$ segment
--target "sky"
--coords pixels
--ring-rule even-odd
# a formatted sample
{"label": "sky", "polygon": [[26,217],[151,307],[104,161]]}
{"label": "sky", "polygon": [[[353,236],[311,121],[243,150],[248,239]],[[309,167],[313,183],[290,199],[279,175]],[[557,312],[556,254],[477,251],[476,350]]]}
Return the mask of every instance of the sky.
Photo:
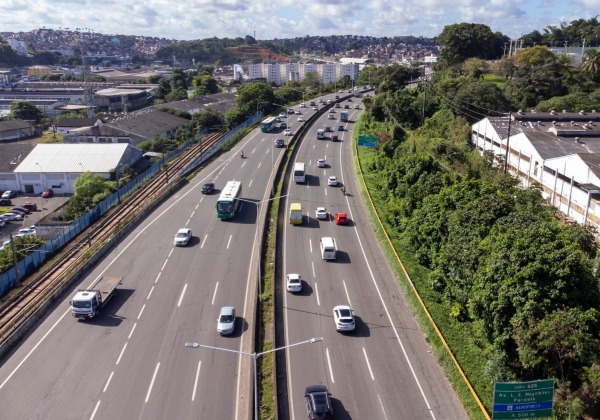
{"label": "sky", "polygon": [[140,35],[181,40],[254,36],[258,40],[312,36],[344,35],[387,36],[415,36],[434,37],[440,34],[445,26],[462,22],[485,24],[494,32],[500,32],[513,39],[536,30],[542,32],[545,27],[566,24],[578,19],[589,19],[600,14],[600,0],[311,0],[84,0],[0,0],[0,32],[23,32],[43,28],[75,30],[79,28],[108,35]]}

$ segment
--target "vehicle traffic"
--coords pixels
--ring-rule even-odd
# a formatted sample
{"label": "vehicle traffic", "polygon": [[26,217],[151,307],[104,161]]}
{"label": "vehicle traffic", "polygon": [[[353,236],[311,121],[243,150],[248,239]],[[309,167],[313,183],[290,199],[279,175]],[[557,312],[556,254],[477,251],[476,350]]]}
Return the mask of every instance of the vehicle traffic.
{"label": "vehicle traffic", "polygon": [[302,282],[299,274],[295,273],[291,273],[286,276],[287,279],[286,284],[286,288],[288,292],[295,293],[301,292],[302,288]]}
{"label": "vehicle traffic", "polygon": [[235,321],[236,317],[235,312],[235,308],[232,306],[226,306],[221,308],[219,316],[217,320],[217,332],[221,335],[230,335],[234,333],[235,327]]}
{"label": "vehicle traffic", "polygon": [[321,220],[325,220],[328,218],[328,214],[326,209],[323,207],[317,207],[315,211],[315,215],[316,219]]}
{"label": "vehicle traffic", "polygon": [[333,408],[330,401],[330,394],[325,386],[321,385],[314,385],[306,387],[305,392],[306,407],[309,420],[323,420],[329,418],[333,418]]}
{"label": "vehicle traffic", "polygon": [[242,182],[233,180],[227,182],[221,193],[221,194],[216,204],[217,217],[223,220],[233,218],[240,204],[240,199],[242,192]]}
{"label": "vehicle traffic", "polygon": [[338,305],[333,308],[333,317],[337,332],[351,332],[355,331],[355,322],[352,309],[346,305]]}
{"label": "vehicle traffic", "polygon": [[298,162],[294,164],[294,168],[293,177],[295,183],[304,183],[305,181],[305,164],[301,162]]}
{"label": "vehicle traffic", "polygon": [[212,182],[207,182],[205,183],[204,183],[201,189],[201,193],[204,194],[211,194],[214,190],[214,183]]}
{"label": "vehicle traffic", "polygon": [[105,276],[95,283],[92,288],[78,291],[71,301],[71,308],[72,316],[81,319],[93,318],[99,314],[101,308],[113,297],[116,292],[117,286],[122,282],[122,277],[109,276]]}
{"label": "vehicle traffic", "polygon": [[174,246],[187,246],[189,242],[192,237],[192,230],[188,228],[182,228],[180,229],[179,229],[174,238]]}
{"label": "vehicle traffic", "polygon": [[269,117],[262,121],[260,124],[261,131],[266,133],[272,131],[275,127],[277,123],[277,118],[275,117]]}
{"label": "vehicle traffic", "polygon": [[291,203],[290,206],[289,222],[294,225],[298,224],[302,224],[303,220],[302,206],[301,203]]}

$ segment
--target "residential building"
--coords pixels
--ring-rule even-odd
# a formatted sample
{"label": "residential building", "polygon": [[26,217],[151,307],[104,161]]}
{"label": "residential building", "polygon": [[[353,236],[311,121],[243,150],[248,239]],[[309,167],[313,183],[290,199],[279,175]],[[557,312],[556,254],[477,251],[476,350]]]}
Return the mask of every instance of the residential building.
{"label": "residential building", "polygon": [[324,63],[320,64],[310,63],[296,63],[274,64],[261,63],[259,64],[250,64],[248,67],[248,80],[255,80],[263,79],[268,83],[272,83],[279,86],[292,80],[299,81],[303,81],[309,73],[313,73],[317,75],[320,82],[324,84],[335,83],[345,76],[349,76],[354,82],[358,79],[360,63],[356,62],[343,63]]}

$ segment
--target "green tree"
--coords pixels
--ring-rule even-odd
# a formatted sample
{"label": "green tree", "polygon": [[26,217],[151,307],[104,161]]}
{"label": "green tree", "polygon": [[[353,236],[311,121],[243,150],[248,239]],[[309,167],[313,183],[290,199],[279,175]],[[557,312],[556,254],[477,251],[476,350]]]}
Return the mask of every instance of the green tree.
{"label": "green tree", "polygon": [[154,74],[156,75],[152,75],[147,78],[147,83],[152,84],[158,84],[162,79],[163,81],[163,77],[160,75]]}
{"label": "green tree", "polygon": [[[277,100],[272,87],[262,83],[254,83],[241,86],[237,91],[237,95],[235,100],[236,106],[240,114],[244,116],[243,120],[256,113],[256,109],[260,104],[260,109],[264,110],[268,113],[276,107],[272,104]],[[234,127],[228,124],[229,127]]]}
{"label": "green tree", "polygon": [[584,74],[590,79],[596,82],[600,82],[600,50],[587,49],[583,54],[582,59],[580,66],[580,71]]}
{"label": "green tree", "polygon": [[492,33],[489,27],[483,24],[461,23],[445,26],[441,34],[437,36],[437,41],[441,48],[440,63],[444,66],[450,66],[464,62],[467,58],[496,59],[502,56],[504,42],[508,41],[508,38],[498,33]]}
{"label": "green tree", "polygon": [[218,112],[210,108],[206,108],[201,111],[197,113],[192,116],[192,120],[194,123],[196,130],[202,130],[206,128],[219,127],[223,126],[225,121],[223,116]]}
{"label": "green tree", "polygon": [[17,119],[35,121],[35,123],[39,123],[44,116],[43,112],[37,107],[31,103],[27,101],[23,100],[19,100],[11,103],[9,116],[13,119]]}
{"label": "green tree", "polygon": [[181,100],[188,99],[188,96],[187,92],[183,89],[179,88],[172,90],[170,93],[169,92],[165,98],[166,102],[172,102]]}
{"label": "green tree", "polygon": [[195,96],[203,96],[218,93],[220,90],[218,82],[215,78],[211,76],[206,74],[201,75],[197,76],[193,79],[193,85],[195,89]]}
{"label": "green tree", "polygon": [[75,193],[68,202],[63,215],[64,220],[73,220],[77,219],[110,195],[115,189],[115,182],[108,181],[98,174],[94,174],[88,171],[80,175],[77,179],[74,184]]}

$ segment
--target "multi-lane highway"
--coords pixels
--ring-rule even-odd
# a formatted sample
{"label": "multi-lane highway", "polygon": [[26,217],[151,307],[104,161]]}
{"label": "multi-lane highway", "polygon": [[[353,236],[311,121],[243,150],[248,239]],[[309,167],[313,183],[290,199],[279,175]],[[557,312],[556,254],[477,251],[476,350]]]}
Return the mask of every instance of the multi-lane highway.
{"label": "multi-lane highway", "polygon": [[[54,306],[47,316],[2,363],[0,370],[0,393],[1,419],[161,419],[214,418],[225,419],[248,418],[251,414],[251,363],[235,353],[183,347],[189,341],[239,351],[252,352],[248,321],[253,323],[253,307],[248,298],[255,286],[255,265],[258,260],[256,245],[258,203],[264,200],[273,166],[283,149],[275,148],[273,142],[281,133],[262,133],[257,129],[232,151],[213,162],[192,182],[162,204],[61,301]],[[101,275],[122,276],[123,280],[117,294],[102,311],[99,317],[86,321],[76,321],[69,313],[69,300],[76,288],[85,288]],[[242,180],[244,201],[234,219],[226,222],[216,218],[215,202],[224,183],[233,179]],[[220,306],[236,306],[238,318],[233,336],[218,336],[216,329]],[[173,239],[178,228],[191,227],[194,236],[187,247],[173,247]],[[216,193],[202,196],[199,189],[207,179],[215,181]],[[244,160],[237,153],[242,147],[244,151]]]}
{"label": "multi-lane highway", "polygon": [[[345,109],[335,108],[335,121],[322,117],[321,121],[315,123],[305,138],[295,159],[306,164],[306,182],[297,184],[290,180],[288,206],[292,202],[302,203],[305,216],[303,225],[285,224],[284,273],[300,273],[304,281],[302,293],[284,293],[285,336],[287,345],[321,335],[325,339],[318,345],[303,345],[289,349],[287,357],[288,389],[291,419],[298,419],[306,417],[304,390],[309,385],[326,385],[332,395],[335,418],[376,419],[458,419],[467,417],[455,394],[433,356],[410,310],[375,238],[363,205],[359,199],[351,159],[351,135],[354,123],[361,111],[353,108],[354,102],[350,102],[350,123],[339,122],[340,112]],[[344,335],[336,332],[332,312],[335,305],[348,305],[353,308],[356,322],[356,332]],[[336,261],[324,261],[318,244],[321,237],[334,237],[339,252]],[[343,123],[345,131],[335,132],[342,137],[342,142],[332,142],[329,135],[325,140],[317,140],[316,130],[325,124],[335,127]],[[348,226],[336,225],[332,217],[337,212],[347,212],[350,222]],[[315,208],[323,206],[331,216],[326,220],[316,220]],[[341,183],[336,187],[328,186],[328,176],[336,176]],[[326,168],[317,168],[317,160],[325,158]],[[341,187],[345,185],[348,195],[341,193]]]}

